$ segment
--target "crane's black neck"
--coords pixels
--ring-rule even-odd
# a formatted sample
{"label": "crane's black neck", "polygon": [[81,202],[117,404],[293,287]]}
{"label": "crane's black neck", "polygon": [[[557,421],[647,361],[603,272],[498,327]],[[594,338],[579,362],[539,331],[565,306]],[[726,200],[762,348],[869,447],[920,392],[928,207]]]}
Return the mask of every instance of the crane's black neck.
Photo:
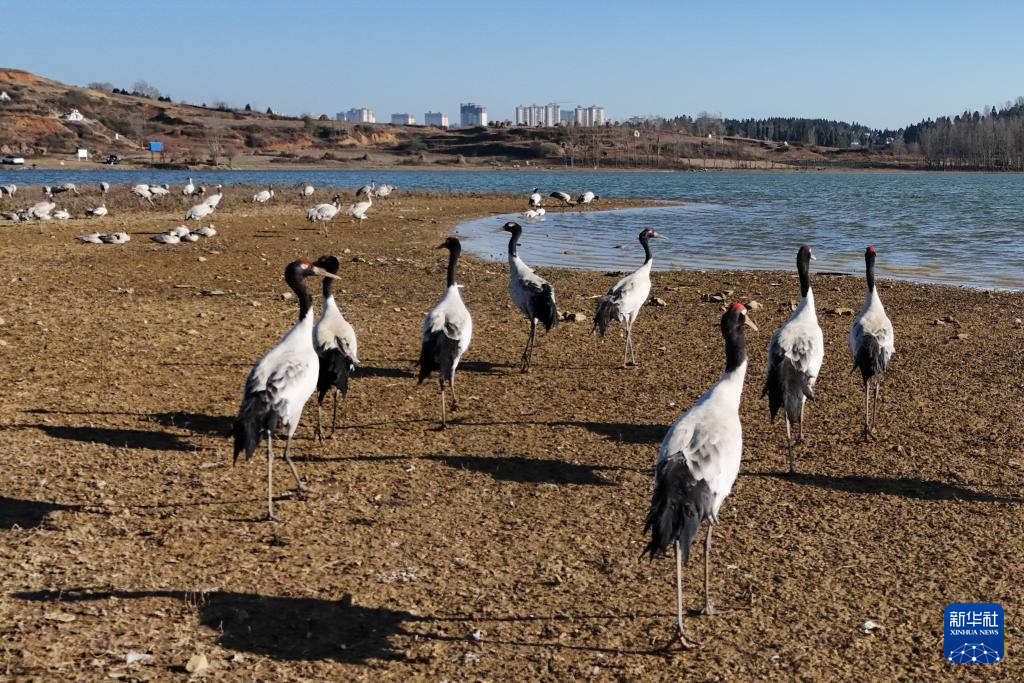
{"label": "crane's black neck", "polygon": [[875,289],[875,263],[876,255],[874,251],[868,251],[865,253],[866,275],[868,294],[872,293]]}
{"label": "crane's black neck", "polygon": [[745,334],[743,328],[743,320],[741,315],[730,311],[722,320],[722,331],[725,342],[726,365],[725,369],[726,373],[732,372],[746,362],[747,358]]}
{"label": "crane's black neck", "polygon": [[311,298],[304,281],[304,269],[300,262],[296,261],[289,265],[286,270],[285,277],[286,282],[295,294],[299,303],[299,314],[298,319],[300,322],[305,319],[311,308]]}
{"label": "crane's black neck", "polygon": [[456,243],[449,247],[450,252],[447,270],[447,277],[446,281],[447,287],[453,287],[456,283],[456,270],[457,264],[461,251],[461,246]]}
{"label": "crane's black neck", "polygon": [[803,247],[799,252],[797,258],[797,267],[800,280],[801,296],[806,298],[811,286],[809,265],[811,252],[807,247]]}
{"label": "crane's black neck", "polygon": [[323,279],[322,290],[323,298],[325,301],[332,296],[332,292],[334,281],[334,279],[329,277],[324,277]]}
{"label": "crane's black neck", "polygon": [[645,254],[645,258],[644,262],[645,264],[651,261],[653,257],[649,244],[649,236],[646,231],[640,234],[639,240],[644,250]]}
{"label": "crane's black neck", "polygon": [[508,247],[508,254],[513,257],[517,256],[517,247],[523,229],[518,225],[512,229]]}

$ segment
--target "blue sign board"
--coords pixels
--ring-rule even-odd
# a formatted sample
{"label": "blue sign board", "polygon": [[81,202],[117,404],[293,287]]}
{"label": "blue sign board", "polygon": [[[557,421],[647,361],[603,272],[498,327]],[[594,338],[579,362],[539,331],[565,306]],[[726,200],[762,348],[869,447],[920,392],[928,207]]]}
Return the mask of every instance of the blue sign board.
{"label": "blue sign board", "polygon": [[164,148],[162,142],[158,141],[149,141],[149,152],[162,152]]}
{"label": "blue sign board", "polygon": [[944,614],[944,654],[949,663],[996,663],[1001,661],[1005,655],[1004,642],[1004,610],[998,603],[952,603],[946,607]]}

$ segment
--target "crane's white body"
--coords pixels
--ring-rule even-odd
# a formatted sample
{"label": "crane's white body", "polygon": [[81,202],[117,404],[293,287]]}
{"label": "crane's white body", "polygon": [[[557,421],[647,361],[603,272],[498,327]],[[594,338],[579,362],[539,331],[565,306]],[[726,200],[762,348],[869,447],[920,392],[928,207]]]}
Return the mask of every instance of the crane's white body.
{"label": "crane's white body", "polygon": [[274,190],[271,188],[269,188],[258,192],[252,196],[252,203],[267,203],[274,195]]}
{"label": "crane's white body", "polygon": [[202,237],[211,237],[216,235],[217,233],[216,229],[211,225],[207,226],[203,226],[196,229],[193,233]]}
{"label": "crane's white body", "polygon": [[378,198],[388,198],[394,190],[394,186],[387,184],[383,184],[377,188],[374,195]]}
{"label": "crane's white body", "polygon": [[86,215],[92,217],[102,217],[108,215],[108,210],[104,203],[94,208],[86,209]]}
{"label": "crane's white body", "polygon": [[137,184],[130,189],[132,193],[151,202],[152,200],[153,194],[148,184]]}
{"label": "crane's white body", "polygon": [[103,243],[112,244],[124,244],[131,240],[127,232],[120,231],[99,236]]}
{"label": "crane's white body", "polygon": [[711,519],[716,524],[719,509],[735,482],[740,468],[742,449],[742,431],[739,409],[747,365],[746,361],[731,371],[723,373],[718,382],[705,392],[694,405],[671,425],[662,442],[657,459],[658,464],[666,460],[684,459],[694,481],[706,481],[713,497]]}
{"label": "crane's white body", "polygon": [[349,208],[348,213],[349,216],[356,218],[360,220],[365,220],[367,217],[366,212],[372,207],[372,199],[368,194],[365,199],[354,204]]}
{"label": "crane's white body", "polygon": [[218,185],[218,191],[207,198],[204,203],[214,210],[218,207],[223,197],[222,186]]}
{"label": "crane's white body", "polygon": [[56,209],[56,203],[49,201],[41,201],[30,207],[25,213],[26,217],[35,220],[51,220],[51,212]]}
{"label": "crane's white body", "polygon": [[170,194],[170,188],[164,184],[159,186],[149,186],[149,191],[152,196],[165,196]]}
{"label": "crane's white body", "polygon": [[809,288],[806,296],[802,298],[789,320],[776,331],[769,344],[769,366],[765,375],[771,372],[773,359],[779,355],[789,358],[797,370],[807,375],[809,384],[813,388],[823,362],[824,354],[823,334],[817,319],[813,289]]}
{"label": "crane's white body", "polygon": [[17,186],[13,184],[8,184],[4,185],[0,185],[0,197],[5,195],[13,197],[17,191]]}
{"label": "crane's white body", "polygon": [[579,204],[585,205],[589,204],[593,202],[596,196],[594,192],[590,191],[586,191],[579,196],[577,202]]}
{"label": "crane's white body", "polygon": [[189,208],[185,214],[184,220],[197,220],[201,226],[201,221],[214,213],[215,208],[206,202],[202,202]]}
{"label": "crane's white body", "polygon": [[427,312],[423,325],[422,336],[422,341],[429,341],[431,337],[438,333],[442,333],[450,339],[457,342],[457,352],[451,370],[453,376],[462,356],[468,350],[472,337],[472,319],[469,311],[462,300],[458,284],[453,284],[447,288],[441,300]]}
{"label": "crane's white body", "polygon": [[316,189],[311,185],[307,184],[302,188],[301,193],[301,197],[309,197],[313,195]]}
{"label": "crane's white body", "polygon": [[533,208],[539,208],[542,204],[542,197],[540,193],[536,190],[529,195],[529,205]]}
{"label": "crane's white body", "polygon": [[196,187],[193,182],[191,177],[189,177],[187,182],[182,188],[182,194],[185,196],[191,196],[196,192]]}
{"label": "crane's white body", "polygon": [[540,277],[518,256],[509,255],[508,259],[510,271],[510,278],[508,288],[510,297],[519,310],[532,322],[536,320],[531,309],[531,299],[541,292],[544,285],[550,285],[545,279]]}
{"label": "crane's white body", "polygon": [[105,181],[101,181],[99,185],[102,194],[107,194],[110,189],[110,183]]}
{"label": "crane's white body", "polygon": [[340,211],[340,207],[336,204],[330,203],[323,203],[310,208],[307,212],[307,220],[312,221],[321,221],[325,222],[329,221]]}
{"label": "crane's white body", "polygon": [[319,349],[338,349],[355,364],[359,365],[357,338],[353,327],[344,317],[333,295],[323,301],[323,310],[313,332],[315,346]]}
{"label": "crane's white body", "polygon": [[856,359],[866,335],[874,336],[884,354],[884,361],[886,365],[895,351],[895,336],[894,329],[877,292],[877,288],[873,288],[866,296],[864,303],[860,312],[854,320],[848,339],[852,356]]}
{"label": "crane's white body", "polygon": [[152,241],[163,244],[176,244],[180,243],[181,239],[178,235],[165,232],[151,237]]}
{"label": "crane's white body", "polygon": [[319,369],[319,360],[313,344],[313,311],[311,307],[305,315],[276,345],[254,364],[247,379],[242,403],[253,393],[267,390],[272,398],[271,409],[280,417],[289,438],[293,435],[299,423],[304,406],[316,388]]}
{"label": "crane's white body", "polygon": [[58,220],[68,220],[71,218],[71,214],[65,209],[58,209],[53,212],[52,217]]}
{"label": "crane's white body", "polygon": [[78,241],[82,243],[89,243],[98,244],[102,243],[102,235],[97,232],[80,235],[75,238]]}
{"label": "crane's white body", "polygon": [[632,273],[622,278],[608,291],[608,295],[614,297],[617,303],[617,320],[624,323],[629,328],[636,319],[641,309],[648,299],[651,291],[651,279],[650,274],[654,259],[647,261]]}

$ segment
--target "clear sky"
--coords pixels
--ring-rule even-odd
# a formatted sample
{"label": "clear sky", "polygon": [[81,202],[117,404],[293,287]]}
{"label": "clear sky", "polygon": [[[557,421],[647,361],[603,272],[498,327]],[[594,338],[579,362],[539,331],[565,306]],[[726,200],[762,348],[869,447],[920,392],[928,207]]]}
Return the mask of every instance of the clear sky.
{"label": "clear sky", "polygon": [[456,121],[459,102],[474,101],[489,108],[491,119],[513,118],[516,103],[603,104],[609,118],[624,119],[636,114],[695,114],[703,110],[734,117],[788,115],[841,119],[878,127],[899,127],[923,118],[999,104],[1024,94],[1023,3],[995,0],[981,2],[905,1],[842,3],[828,1],[636,2],[497,0],[433,2],[378,1],[224,1],[3,0],[0,4],[0,66],[18,67],[69,83],[107,81],[125,88],[141,78],[177,99],[198,103],[218,100],[288,113],[331,114],[358,105],[372,108],[380,121],[397,112],[443,111]]}

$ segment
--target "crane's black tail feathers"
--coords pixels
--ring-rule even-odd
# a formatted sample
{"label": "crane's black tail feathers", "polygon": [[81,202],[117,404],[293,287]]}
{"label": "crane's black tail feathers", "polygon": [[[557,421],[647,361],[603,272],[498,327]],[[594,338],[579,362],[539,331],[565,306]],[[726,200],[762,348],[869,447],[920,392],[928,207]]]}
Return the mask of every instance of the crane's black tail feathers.
{"label": "crane's black tail feathers", "polygon": [[598,298],[596,306],[593,330],[597,330],[602,337],[609,326],[617,317],[618,313],[618,308],[615,298],[611,295],[606,295]]}
{"label": "crane's black tail feathers", "polygon": [[438,331],[422,342],[419,364],[419,374],[418,383],[422,383],[435,369],[439,372],[442,380],[448,379],[451,375],[455,360],[458,355],[458,340],[450,337],[443,331]]}
{"label": "crane's black tail feathers", "polygon": [[813,390],[810,384],[810,378],[796,367],[788,357],[781,357],[770,369],[765,381],[762,396],[768,395],[771,420],[774,420],[780,407],[784,407],[787,417],[791,423],[799,423],[801,418],[801,409],[804,399],[814,399]]}
{"label": "crane's black tail feathers", "polygon": [[532,307],[534,312],[534,316],[542,323],[546,331],[550,331],[551,328],[557,324],[558,318],[558,313],[553,291],[549,283],[544,283],[540,292],[533,296]]}
{"label": "crane's black tail feathers", "polygon": [[694,479],[683,457],[660,461],[656,470],[654,490],[649,511],[645,521],[644,534],[650,532],[651,537],[640,557],[647,554],[651,559],[663,553],[678,539],[682,550],[684,563],[688,561],[689,550],[703,520],[711,517],[713,509],[713,496],[706,481]]}
{"label": "crane's black tail feathers", "polygon": [[337,388],[343,395],[347,394],[349,377],[355,368],[354,362],[338,348],[318,349],[319,363],[319,372],[317,385],[318,397],[318,402],[322,403],[325,396],[332,386]]}
{"label": "crane's black tail feathers", "polygon": [[852,370],[860,369],[865,386],[872,377],[880,375],[886,371],[886,356],[876,336],[865,334],[856,356]]}
{"label": "crane's black tail feathers", "polygon": [[268,391],[264,390],[245,395],[243,402],[230,434],[234,439],[233,463],[237,461],[238,454],[244,451],[247,461],[258,447],[263,434],[268,430],[273,431],[277,426],[278,417],[273,408],[272,397]]}

